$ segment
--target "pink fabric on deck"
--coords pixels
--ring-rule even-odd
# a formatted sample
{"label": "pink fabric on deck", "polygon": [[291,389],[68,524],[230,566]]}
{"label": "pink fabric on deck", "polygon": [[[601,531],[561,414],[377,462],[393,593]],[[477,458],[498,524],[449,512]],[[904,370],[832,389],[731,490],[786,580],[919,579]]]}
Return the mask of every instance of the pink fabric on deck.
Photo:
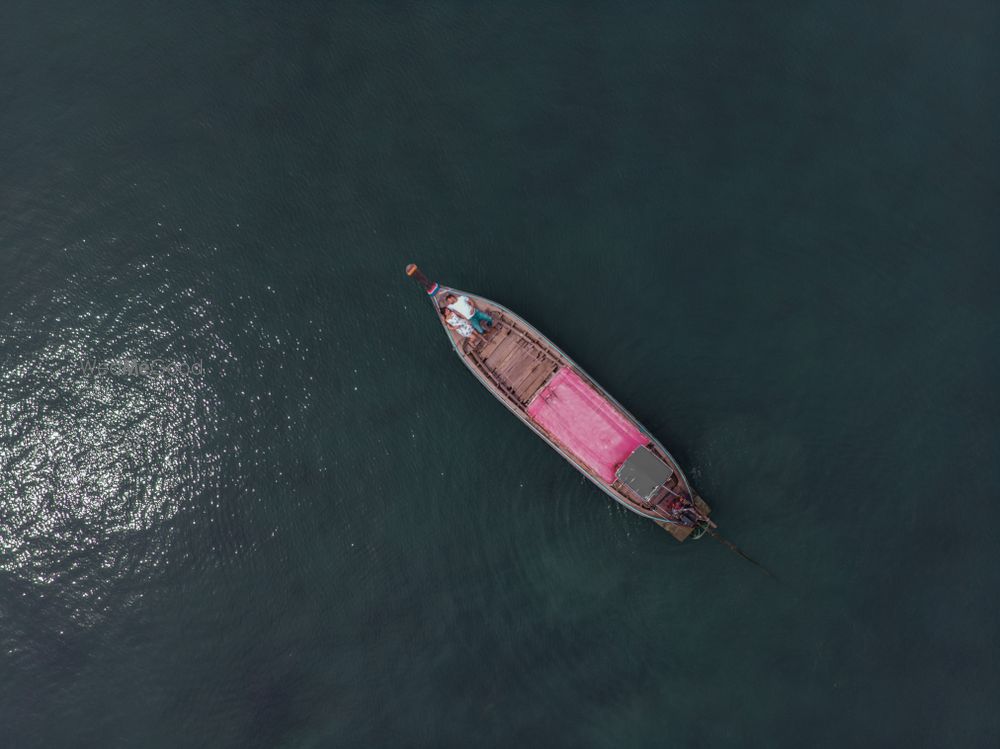
{"label": "pink fabric on deck", "polygon": [[649,440],[605,398],[567,366],[554,375],[545,388],[536,395],[528,406],[527,411],[534,421],[552,435],[606,482],[611,483],[615,478],[615,471],[637,446],[645,445]]}

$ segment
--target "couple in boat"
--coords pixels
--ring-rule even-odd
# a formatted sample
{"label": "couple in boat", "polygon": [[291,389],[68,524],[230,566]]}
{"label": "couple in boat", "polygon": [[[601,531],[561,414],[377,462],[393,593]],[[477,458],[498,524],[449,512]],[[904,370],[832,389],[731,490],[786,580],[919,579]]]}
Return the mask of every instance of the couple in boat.
{"label": "couple in boat", "polygon": [[463,295],[459,297],[453,294],[448,294],[446,298],[446,304],[439,309],[447,326],[459,333],[462,337],[478,339],[485,334],[484,322],[487,328],[492,328],[493,320],[491,316],[475,307],[475,306],[467,296]]}

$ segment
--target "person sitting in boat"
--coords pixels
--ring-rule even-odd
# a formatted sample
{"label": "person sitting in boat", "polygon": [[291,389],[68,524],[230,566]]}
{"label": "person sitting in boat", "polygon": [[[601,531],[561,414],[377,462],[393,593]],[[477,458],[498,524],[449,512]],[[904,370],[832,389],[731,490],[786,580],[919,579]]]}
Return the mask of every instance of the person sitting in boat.
{"label": "person sitting in boat", "polygon": [[680,522],[685,525],[695,525],[699,519],[699,515],[696,509],[686,502],[684,498],[675,494],[666,504],[666,510]]}
{"label": "person sitting in boat", "polygon": [[486,332],[483,328],[482,324],[484,321],[489,328],[493,327],[493,320],[491,316],[477,309],[468,297],[464,295],[458,297],[453,294],[449,294],[446,298],[447,308],[452,310],[470,323],[477,333],[482,334]]}
{"label": "person sitting in boat", "polygon": [[664,504],[665,508],[670,515],[679,516],[683,510],[685,506],[682,498],[677,495],[672,495]]}
{"label": "person sitting in boat", "polygon": [[464,338],[478,338],[479,336],[473,328],[469,321],[461,317],[448,307],[441,307],[440,311],[447,326],[456,331]]}

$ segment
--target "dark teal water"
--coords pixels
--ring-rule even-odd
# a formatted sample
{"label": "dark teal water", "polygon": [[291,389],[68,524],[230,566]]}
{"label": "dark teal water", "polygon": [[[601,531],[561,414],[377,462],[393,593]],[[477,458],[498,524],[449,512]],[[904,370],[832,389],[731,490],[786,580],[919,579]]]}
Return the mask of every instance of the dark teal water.
{"label": "dark teal water", "polygon": [[[0,9],[0,738],[3,747],[758,746],[996,746],[999,740],[1000,475],[1000,261],[1000,15],[994,2],[880,3],[393,4],[16,0]],[[455,359],[419,291],[401,272],[412,259],[442,281],[504,302],[553,338],[674,451],[732,539],[776,573],[779,584],[709,539],[685,545],[611,503],[486,394]]]}

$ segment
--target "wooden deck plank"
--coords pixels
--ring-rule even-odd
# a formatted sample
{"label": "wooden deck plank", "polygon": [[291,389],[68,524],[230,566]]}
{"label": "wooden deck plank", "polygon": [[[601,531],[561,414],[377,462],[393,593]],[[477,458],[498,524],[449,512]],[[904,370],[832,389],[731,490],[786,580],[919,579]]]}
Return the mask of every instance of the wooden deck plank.
{"label": "wooden deck plank", "polygon": [[521,375],[514,373],[521,371],[525,366],[532,367],[544,362],[548,359],[544,350],[537,346],[526,341],[524,342],[522,351],[517,359],[510,358],[504,364],[504,370],[510,372],[510,379],[513,381]]}
{"label": "wooden deck plank", "polygon": [[515,377],[512,373],[511,382],[516,390],[538,374],[539,370],[546,366],[545,362],[540,360],[535,359],[527,363],[531,366],[525,365]]}
{"label": "wooden deck plank", "polygon": [[477,363],[477,368],[481,371],[482,375],[492,382],[494,387],[505,394],[507,397],[521,405],[512,391],[507,385],[497,378],[495,374],[481,363]]}
{"label": "wooden deck plank", "polygon": [[525,345],[522,341],[516,341],[512,347],[506,351],[505,355],[501,357],[499,356],[495,357],[495,361],[491,360],[490,365],[498,372],[504,372],[511,366],[524,358],[526,350]]}
{"label": "wooden deck plank", "polygon": [[495,355],[497,351],[506,346],[512,345],[518,340],[517,336],[507,331],[503,331],[499,333],[494,341],[490,341],[487,346],[482,352],[482,358],[487,359]]}
{"label": "wooden deck plank", "polygon": [[548,378],[555,369],[553,365],[547,362],[540,362],[537,366],[530,371],[526,376],[514,384],[515,391],[520,399],[525,402],[528,402],[537,390],[541,387],[543,382]]}
{"label": "wooden deck plank", "polygon": [[529,402],[532,398],[544,385],[547,381],[558,368],[558,364],[546,364],[534,375],[517,388],[518,395],[525,403]]}
{"label": "wooden deck plank", "polygon": [[658,524],[670,533],[674,538],[680,542],[685,540],[693,533],[694,529],[693,527],[680,526],[672,524],[660,523]]}
{"label": "wooden deck plank", "polygon": [[530,396],[558,365],[558,360],[554,354],[529,331],[524,329],[502,314],[496,314],[495,318],[503,334],[503,339],[489,342],[475,357],[493,374],[491,378],[504,383],[513,389],[515,398],[523,403],[526,396]]}
{"label": "wooden deck plank", "polygon": [[531,371],[537,365],[538,361],[536,357],[532,356],[524,356],[510,364],[502,373],[505,380],[511,384],[516,390],[516,385],[523,376]]}
{"label": "wooden deck plank", "polygon": [[488,358],[502,343],[514,334],[508,329],[502,328],[492,335],[490,339],[485,344],[476,354],[483,359]]}
{"label": "wooden deck plank", "polygon": [[517,348],[519,342],[515,337],[511,336],[500,344],[495,351],[490,354],[490,356],[482,359],[483,362],[492,369],[497,369],[502,362],[506,359],[509,354]]}

